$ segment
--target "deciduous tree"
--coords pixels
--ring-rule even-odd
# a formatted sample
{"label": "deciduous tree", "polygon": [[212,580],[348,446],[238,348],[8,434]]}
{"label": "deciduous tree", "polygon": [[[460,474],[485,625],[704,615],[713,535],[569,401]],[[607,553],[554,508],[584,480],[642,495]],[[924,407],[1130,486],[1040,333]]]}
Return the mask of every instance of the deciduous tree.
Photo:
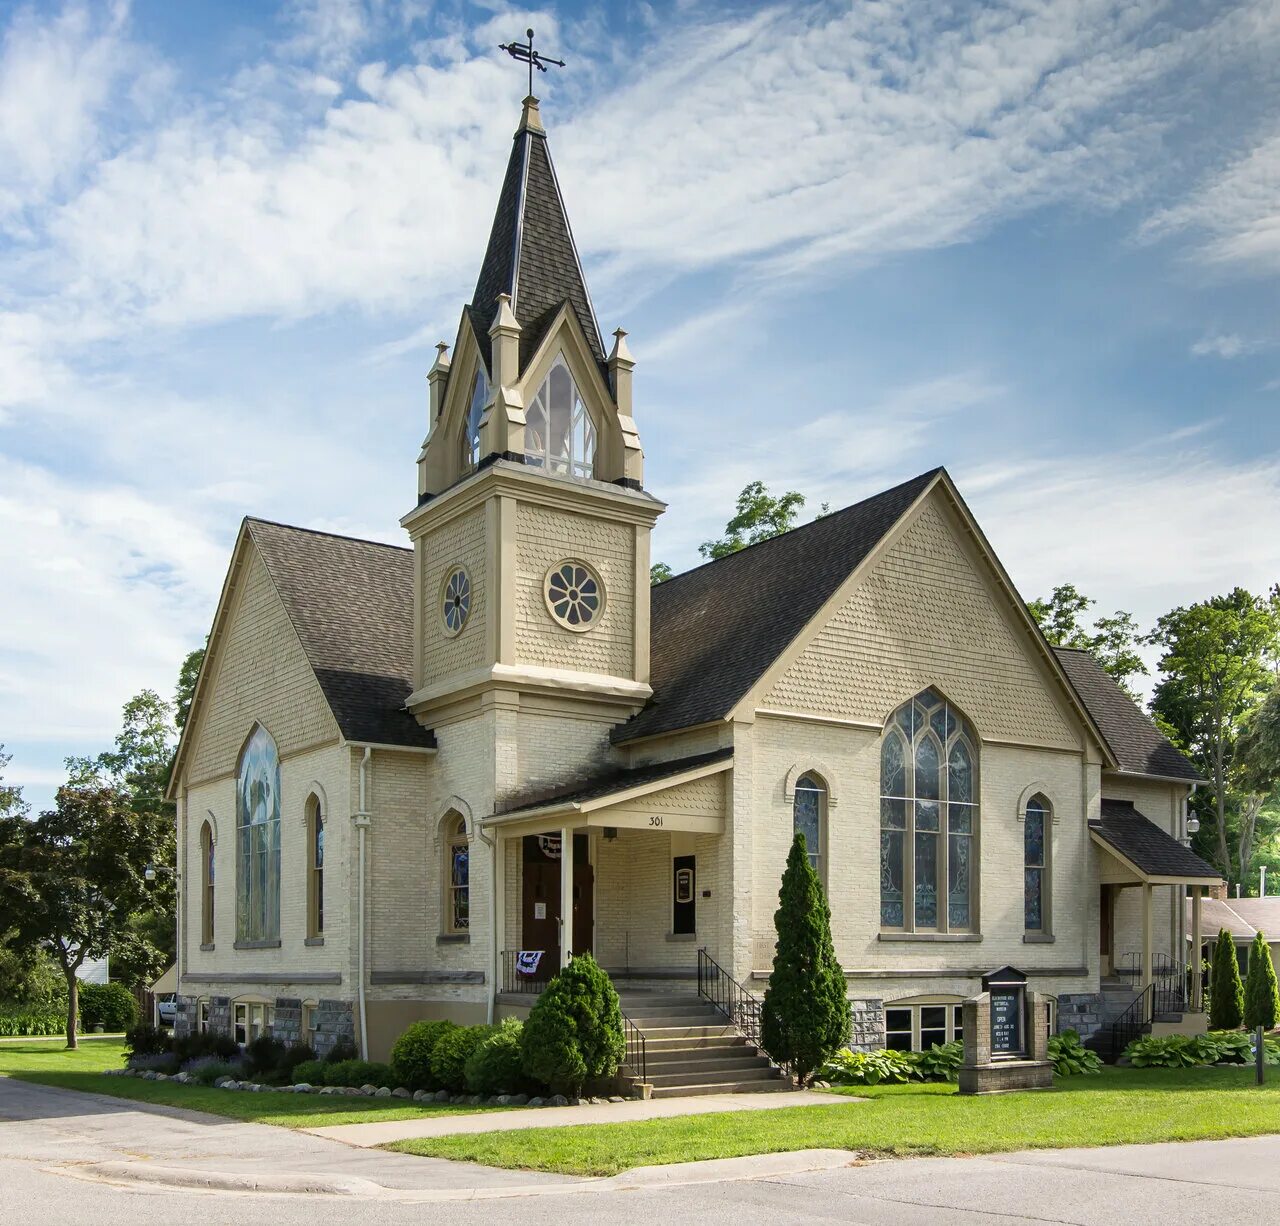
{"label": "deciduous tree", "polygon": [[1131,697],[1138,700],[1130,682],[1134,676],[1146,675],[1147,669],[1137,649],[1142,640],[1135,620],[1130,613],[1120,610],[1110,617],[1096,617],[1090,628],[1084,616],[1097,602],[1083,594],[1071,583],[1056,586],[1049,598],[1029,601],[1028,607],[1048,641],[1053,645],[1089,651]]}
{"label": "deciduous tree", "polygon": [[725,536],[718,540],[704,542],[699,548],[701,554],[707,559],[719,559],[750,545],[779,535],[794,527],[797,514],[805,502],[804,496],[795,491],[789,491],[777,498],[772,497],[762,481],[753,481],[744,487],[737,499],[736,512],[726,525]]}

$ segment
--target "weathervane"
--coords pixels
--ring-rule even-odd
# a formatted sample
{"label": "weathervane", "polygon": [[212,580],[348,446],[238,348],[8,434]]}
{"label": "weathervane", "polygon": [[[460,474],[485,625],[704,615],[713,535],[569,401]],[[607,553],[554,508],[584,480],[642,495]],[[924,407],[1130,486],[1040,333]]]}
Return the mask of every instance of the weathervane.
{"label": "weathervane", "polygon": [[526,29],[527,43],[500,44],[500,49],[505,51],[514,59],[528,64],[529,85],[528,90],[529,96],[533,96],[533,73],[535,66],[539,71],[546,72],[548,64],[562,67],[566,66],[564,61],[541,55],[533,49],[534,32],[532,28]]}

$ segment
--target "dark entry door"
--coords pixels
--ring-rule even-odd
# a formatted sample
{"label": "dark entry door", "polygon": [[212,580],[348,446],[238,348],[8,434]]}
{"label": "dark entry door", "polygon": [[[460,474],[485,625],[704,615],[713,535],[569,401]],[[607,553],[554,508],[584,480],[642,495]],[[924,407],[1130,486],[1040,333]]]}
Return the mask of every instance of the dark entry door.
{"label": "dark entry door", "polygon": [[[523,841],[522,949],[544,951],[537,978],[548,978],[560,964],[560,856],[559,839],[553,836],[526,836]],[[593,868],[588,861],[588,841],[586,835],[575,835],[573,839],[573,875],[574,939],[572,952],[576,955],[593,950],[594,896]]]}
{"label": "dark entry door", "polygon": [[1115,888],[1106,884],[1100,886],[1100,914],[1099,931],[1100,937],[1099,950],[1101,958],[1101,974],[1110,974],[1112,970],[1112,961]]}

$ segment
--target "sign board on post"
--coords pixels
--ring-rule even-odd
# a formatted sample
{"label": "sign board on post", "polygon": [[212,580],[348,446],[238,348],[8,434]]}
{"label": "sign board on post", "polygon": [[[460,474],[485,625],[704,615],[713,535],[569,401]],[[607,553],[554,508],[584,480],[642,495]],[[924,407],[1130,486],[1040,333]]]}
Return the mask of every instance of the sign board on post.
{"label": "sign board on post", "polygon": [[1027,1053],[1026,1018],[1027,977],[1012,967],[1006,966],[983,977],[982,982],[983,991],[990,995],[990,1051],[992,1059],[1024,1057]]}
{"label": "sign board on post", "polygon": [[1016,1090],[1053,1088],[1053,1066],[1047,1058],[1047,1017],[1044,997],[1028,991],[1027,975],[1007,965],[982,977],[982,992],[964,1002],[964,1061],[958,1072],[960,1094],[982,1094]]}

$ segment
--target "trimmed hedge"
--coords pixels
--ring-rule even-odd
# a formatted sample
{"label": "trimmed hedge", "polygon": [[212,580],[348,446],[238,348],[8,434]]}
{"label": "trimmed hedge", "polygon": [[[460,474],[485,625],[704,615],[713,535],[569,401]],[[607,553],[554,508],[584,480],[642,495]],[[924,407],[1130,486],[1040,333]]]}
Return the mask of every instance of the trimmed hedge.
{"label": "trimmed hedge", "polygon": [[456,1023],[445,1020],[429,1020],[413,1023],[396,1040],[391,1053],[391,1066],[400,1083],[410,1089],[441,1089],[432,1071],[431,1060],[439,1041],[447,1034],[459,1028]]}
{"label": "trimmed hedge", "polygon": [[465,1070],[466,1087],[471,1093],[485,1095],[516,1094],[541,1089],[524,1073],[521,1037],[523,1029],[522,1023],[515,1019],[507,1019],[491,1033],[482,1038],[466,1061]]}
{"label": "trimmed hedge", "polygon": [[83,1029],[90,1030],[100,1024],[105,1031],[112,1033],[127,1031],[137,1025],[140,1019],[140,1010],[134,995],[121,983],[100,984],[81,982],[78,987],[79,1007]]}
{"label": "trimmed hedge", "polygon": [[440,1088],[455,1094],[464,1092],[467,1088],[466,1065],[477,1046],[495,1032],[496,1028],[485,1025],[468,1027],[455,1027],[441,1036],[436,1044],[431,1057],[431,1069],[433,1078]]}
{"label": "trimmed hedge", "polygon": [[324,1084],[329,1086],[350,1087],[360,1087],[367,1084],[371,1084],[379,1088],[383,1087],[394,1088],[397,1083],[388,1064],[353,1059],[341,1061],[326,1065],[324,1071]]}

